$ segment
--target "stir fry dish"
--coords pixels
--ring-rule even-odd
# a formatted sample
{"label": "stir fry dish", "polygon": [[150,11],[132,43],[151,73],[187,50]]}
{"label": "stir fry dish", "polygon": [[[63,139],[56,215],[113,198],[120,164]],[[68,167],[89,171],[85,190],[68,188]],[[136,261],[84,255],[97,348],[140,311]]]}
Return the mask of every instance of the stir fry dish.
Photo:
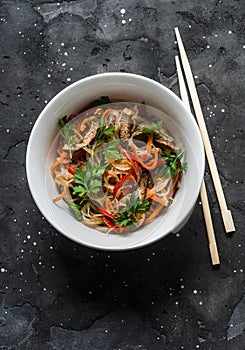
{"label": "stir fry dish", "polygon": [[178,147],[175,141],[165,128],[163,121],[156,118],[148,113],[145,105],[129,103],[112,103],[94,107],[76,116],[66,116],[59,121],[60,131],[56,141],[56,158],[51,166],[52,175],[60,193],[58,197],[53,199],[54,204],[63,199],[68,203],[76,218],[85,225],[106,233],[124,234],[134,231],[142,226],[150,223],[169,207],[173,201],[176,193],[180,186],[182,174],[187,170],[187,164],[182,159],[184,151]]}

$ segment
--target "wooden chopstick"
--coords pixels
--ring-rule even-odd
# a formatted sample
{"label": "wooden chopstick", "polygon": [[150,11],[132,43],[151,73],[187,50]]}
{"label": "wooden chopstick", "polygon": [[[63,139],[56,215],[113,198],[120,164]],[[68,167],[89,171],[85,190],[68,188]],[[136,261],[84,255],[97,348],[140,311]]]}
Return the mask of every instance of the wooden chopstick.
{"label": "wooden chopstick", "polygon": [[212,177],[214,185],[220,208],[222,217],[226,232],[231,232],[235,231],[235,228],[231,212],[227,207],[227,206],[220,179],[218,171],[213,153],[204,118],[202,111],[195,84],[192,72],[182,41],[178,28],[175,28],[175,32],[179,49],[181,59],[187,83],[191,97],[195,113],[202,137]]}
{"label": "wooden chopstick", "polygon": [[[204,216],[209,244],[209,249],[211,257],[212,264],[215,265],[219,265],[220,263],[218,250],[213,226],[207,194],[206,188],[204,180],[202,182],[200,194]],[[178,56],[175,56],[176,65],[179,85],[179,87],[181,98],[184,103],[189,110],[191,110],[189,101],[188,94],[184,80],[181,67]]]}

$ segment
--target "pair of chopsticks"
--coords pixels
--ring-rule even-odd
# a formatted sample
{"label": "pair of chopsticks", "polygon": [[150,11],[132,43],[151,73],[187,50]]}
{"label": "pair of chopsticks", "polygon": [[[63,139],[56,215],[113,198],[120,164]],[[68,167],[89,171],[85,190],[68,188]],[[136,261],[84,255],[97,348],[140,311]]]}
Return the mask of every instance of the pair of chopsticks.
{"label": "pair of chopsticks", "polygon": [[[185,76],[192,102],[193,107],[200,130],[212,178],[220,208],[225,229],[227,233],[235,231],[235,228],[230,210],[228,210],[220,179],[217,167],[213,153],[204,118],[202,111],[190,65],[188,60],[180,34],[178,28],[175,28],[175,33]],[[209,247],[211,259],[213,265],[218,265],[220,264],[218,251],[216,241],[207,195],[205,183],[203,179],[200,194],[204,215],[209,243]],[[189,102],[188,94],[180,62],[178,56],[176,56],[176,64],[179,83],[180,93],[181,97],[187,108],[191,110]]]}

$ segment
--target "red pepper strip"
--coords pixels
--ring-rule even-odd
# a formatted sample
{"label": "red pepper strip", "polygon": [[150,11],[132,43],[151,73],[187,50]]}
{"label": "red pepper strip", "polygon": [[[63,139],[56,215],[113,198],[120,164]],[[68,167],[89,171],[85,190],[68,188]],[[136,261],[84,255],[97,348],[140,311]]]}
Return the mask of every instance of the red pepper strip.
{"label": "red pepper strip", "polygon": [[132,149],[136,159],[141,165],[143,167],[148,170],[152,170],[156,168],[158,161],[158,151],[155,147],[154,150],[154,155],[155,157],[153,162],[148,162],[151,164],[147,164],[143,163],[139,156],[135,147],[136,146],[132,144],[130,145]]}
{"label": "red pepper strip", "polygon": [[136,179],[132,176],[134,175],[128,174],[126,175],[125,175],[118,181],[114,187],[113,192],[113,197],[115,197],[119,189],[125,181],[131,179],[135,180]]}
{"label": "red pepper strip", "polygon": [[99,212],[104,216],[109,217],[107,218],[113,219],[115,216],[115,214],[113,214],[105,209],[101,207],[98,207]]}
{"label": "red pepper strip", "polygon": [[79,169],[82,170],[82,169],[86,163],[85,160],[80,167]]}
{"label": "red pepper strip", "polygon": [[136,180],[140,180],[138,179],[139,175],[139,168],[138,163],[133,153],[129,151],[124,150],[120,145],[119,148],[120,152],[121,150],[122,155],[125,155],[127,159],[131,162],[132,166],[132,173]]}
{"label": "red pepper strip", "polygon": [[75,175],[76,170],[76,166],[68,165],[67,168],[68,172],[73,175]]}
{"label": "red pepper strip", "polygon": [[123,227],[120,227],[114,223],[112,219],[106,218],[108,217],[103,216],[103,220],[106,225],[107,226],[112,229],[113,229],[114,232],[118,233],[122,233],[123,229]]}

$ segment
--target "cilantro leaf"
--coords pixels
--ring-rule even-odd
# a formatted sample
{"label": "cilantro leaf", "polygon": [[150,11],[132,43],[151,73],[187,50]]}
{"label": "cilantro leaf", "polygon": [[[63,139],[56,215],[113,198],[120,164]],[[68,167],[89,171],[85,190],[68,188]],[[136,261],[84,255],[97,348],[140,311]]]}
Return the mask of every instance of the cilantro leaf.
{"label": "cilantro leaf", "polygon": [[97,132],[95,138],[97,143],[102,142],[107,142],[108,140],[108,136],[114,135],[115,131],[115,127],[114,125],[110,125],[107,127],[106,127],[104,118],[102,117],[100,120],[100,126],[97,130]]}
{"label": "cilantro leaf", "polygon": [[169,152],[171,153],[163,152],[161,156],[162,158],[165,162],[168,168],[169,175],[174,176],[176,176],[178,172],[185,172],[187,169],[187,162],[181,163],[181,159],[184,153],[184,150],[180,149],[177,153]]}
{"label": "cilantro leaf", "polygon": [[151,133],[160,132],[161,127],[162,129],[163,123],[162,121],[157,121],[159,122],[153,122],[146,127],[142,129],[142,133]]}
{"label": "cilantro leaf", "polygon": [[106,149],[104,150],[104,154],[107,161],[113,161],[122,159],[122,156],[118,149],[119,141],[120,140],[113,140],[115,141],[111,141],[106,145]]}
{"label": "cilantro leaf", "polygon": [[88,198],[90,192],[91,193],[95,193],[95,194],[99,192],[102,186],[101,179],[107,167],[107,165],[103,166],[97,163],[94,164],[88,163],[81,170],[77,167],[74,177],[74,183],[78,185],[73,187],[73,194],[78,196],[82,198],[82,202]]}
{"label": "cilantro leaf", "polygon": [[121,212],[119,216],[113,219],[114,223],[118,225],[119,226],[127,226],[134,223],[138,221],[136,214],[144,214],[147,210],[149,207],[149,202],[146,200],[143,201],[139,198],[133,193],[132,194],[129,199],[128,197],[126,200],[127,209]]}
{"label": "cilantro leaf", "polygon": [[91,102],[90,107],[93,108],[91,107],[96,107],[101,105],[111,103],[110,98],[107,96],[101,96],[100,98],[95,100]]}
{"label": "cilantro leaf", "polygon": [[70,201],[69,204],[75,215],[78,220],[81,221],[82,219],[81,206],[77,204],[73,203],[75,202]]}

